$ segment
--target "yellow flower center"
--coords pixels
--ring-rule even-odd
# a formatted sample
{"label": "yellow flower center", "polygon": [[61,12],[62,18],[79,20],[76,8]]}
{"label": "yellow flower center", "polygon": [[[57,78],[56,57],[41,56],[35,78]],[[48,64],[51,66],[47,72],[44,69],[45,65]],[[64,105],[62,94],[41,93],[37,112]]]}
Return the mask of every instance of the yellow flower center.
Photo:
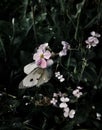
{"label": "yellow flower center", "polygon": [[41,53],[40,58],[44,58],[44,55],[42,54]]}

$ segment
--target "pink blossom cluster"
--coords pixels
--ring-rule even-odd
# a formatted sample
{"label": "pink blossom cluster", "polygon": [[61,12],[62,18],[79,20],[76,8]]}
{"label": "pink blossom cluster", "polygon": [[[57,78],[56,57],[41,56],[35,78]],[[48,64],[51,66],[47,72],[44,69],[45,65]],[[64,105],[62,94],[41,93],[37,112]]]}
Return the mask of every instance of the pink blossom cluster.
{"label": "pink blossom cluster", "polygon": [[59,56],[61,57],[67,55],[67,51],[70,50],[70,44],[65,41],[62,41],[61,44],[63,45],[63,49],[59,52]]}
{"label": "pink blossom cluster", "polygon": [[[53,52],[52,54],[50,47],[49,49],[48,43],[43,43],[45,44],[41,44],[38,48],[37,51],[33,56],[33,60],[34,60],[36,65],[41,68],[47,68],[47,67],[52,65],[54,62],[52,59],[53,54],[57,55]],[[63,46],[62,50],[57,54],[61,57],[67,55],[67,50],[71,48],[70,47],[69,43],[68,43],[64,41],[61,42],[61,43]]]}
{"label": "pink blossom cluster", "polygon": [[53,60],[51,58],[52,53],[48,50],[49,46],[48,47],[48,43],[43,43],[45,44],[41,44],[37,50],[37,51],[33,56],[33,60],[35,60],[35,64],[36,63],[38,67],[42,68],[46,68],[51,65],[53,64]]}
{"label": "pink blossom cluster", "polygon": [[97,45],[99,42],[98,38],[101,36],[100,34],[95,32],[96,31],[92,31],[90,34],[92,35],[89,37],[88,38],[85,42],[87,44],[86,47],[86,48],[90,49],[92,47],[98,46]]}

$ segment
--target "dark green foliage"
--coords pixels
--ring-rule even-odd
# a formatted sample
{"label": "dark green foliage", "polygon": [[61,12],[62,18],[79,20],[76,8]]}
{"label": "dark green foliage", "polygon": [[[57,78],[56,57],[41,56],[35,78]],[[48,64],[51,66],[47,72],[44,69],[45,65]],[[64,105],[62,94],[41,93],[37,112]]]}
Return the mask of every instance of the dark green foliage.
{"label": "dark green foliage", "polygon": [[[102,120],[96,120],[96,113],[102,113],[102,51],[102,0],[53,0],[49,1],[45,0],[16,0],[18,1],[10,0],[1,0],[0,3],[0,130],[102,130]],[[50,81],[38,88],[34,87],[29,89],[19,90],[18,86],[21,81],[25,76],[23,71],[23,67],[27,64],[33,61],[32,56],[38,46],[43,43],[48,42],[51,48],[54,52],[58,52],[62,49],[61,42],[63,40],[68,42],[71,46],[72,50],[68,51],[68,55],[60,59],[59,62],[58,70],[63,74],[66,79],[64,83],[60,83],[53,75]],[[62,110],[56,107],[54,107],[49,103],[49,99],[51,99],[54,92],[62,91],[70,94],[74,88],[79,85],[83,87],[83,96],[77,101],[76,106],[76,115],[74,119],[64,119]],[[99,39],[100,42],[97,47],[93,48],[90,50],[86,49],[85,40],[90,36],[90,32],[93,30],[101,34],[101,36]],[[48,102],[39,102],[44,96],[48,98]],[[56,62],[52,69],[55,70],[56,66]],[[95,108],[91,109],[93,105]],[[71,101],[74,102],[74,99]]]}

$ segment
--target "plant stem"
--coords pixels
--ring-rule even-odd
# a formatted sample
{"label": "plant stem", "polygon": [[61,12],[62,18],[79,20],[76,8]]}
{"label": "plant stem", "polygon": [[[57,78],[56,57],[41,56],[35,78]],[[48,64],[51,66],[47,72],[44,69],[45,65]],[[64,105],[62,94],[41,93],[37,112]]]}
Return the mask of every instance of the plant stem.
{"label": "plant stem", "polygon": [[36,30],[35,23],[35,19],[34,8],[33,1],[31,7],[33,18],[33,28],[34,34],[35,42],[37,45],[37,39]]}
{"label": "plant stem", "polygon": [[77,11],[77,15],[76,13],[77,17],[77,21],[76,26],[75,33],[74,37],[76,41],[77,40],[78,34],[79,25],[80,21],[80,17],[82,9],[85,3],[85,0],[83,0],[80,4],[78,10]]}
{"label": "plant stem", "polygon": [[102,74],[102,66],[99,73],[99,74],[95,82],[95,86],[97,84]]}
{"label": "plant stem", "polygon": [[67,70],[69,67],[71,55],[71,52],[70,50],[68,59],[67,64]]}
{"label": "plant stem", "polygon": [[79,79],[78,83],[79,82],[80,82],[84,72],[85,68],[87,65],[87,60],[85,59],[83,59],[82,67]]}

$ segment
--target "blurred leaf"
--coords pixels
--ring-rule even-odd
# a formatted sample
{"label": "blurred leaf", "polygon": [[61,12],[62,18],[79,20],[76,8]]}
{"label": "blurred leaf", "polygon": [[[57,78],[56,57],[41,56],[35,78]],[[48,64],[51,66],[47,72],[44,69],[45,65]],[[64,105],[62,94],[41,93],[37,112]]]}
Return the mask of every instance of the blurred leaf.
{"label": "blurred leaf", "polygon": [[9,22],[2,20],[0,20],[0,33],[3,34],[3,33],[9,36],[10,38],[12,35],[12,24]]}
{"label": "blurred leaf", "polygon": [[73,130],[74,125],[74,121],[71,121],[67,123],[61,130]]}
{"label": "blurred leaf", "polygon": [[6,53],[4,45],[2,39],[0,37],[0,53],[2,56],[1,52],[2,54],[3,52],[3,56],[6,57]]}

